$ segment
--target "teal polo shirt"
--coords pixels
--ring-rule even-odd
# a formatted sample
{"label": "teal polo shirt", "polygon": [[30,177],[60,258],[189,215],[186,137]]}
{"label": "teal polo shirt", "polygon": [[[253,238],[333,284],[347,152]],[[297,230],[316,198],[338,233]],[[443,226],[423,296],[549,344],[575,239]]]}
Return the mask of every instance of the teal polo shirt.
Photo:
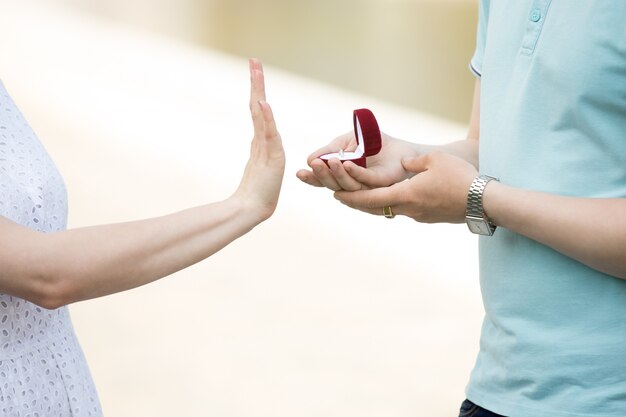
{"label": "teal polo shirt", "polygon": [[[502,183],[519,188],[563,195],[593,198],[626,198],[626,0],[481,0],[476,51],[471,61],[471,68],[481,79],[480,172],[500,179]],[[626,281],[596,271],[537,242],[499,227],[494,236],[480,238],[480,280],[485,312],[478,357],[466,390],[467,398],[496,413],[512,417],[626,417]]]}

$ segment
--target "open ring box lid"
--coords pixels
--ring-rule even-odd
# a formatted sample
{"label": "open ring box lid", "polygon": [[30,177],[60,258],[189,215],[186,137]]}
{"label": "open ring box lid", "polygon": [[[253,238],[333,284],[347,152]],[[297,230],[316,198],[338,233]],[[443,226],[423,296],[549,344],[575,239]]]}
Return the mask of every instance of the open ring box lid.
{"label": "open ring box lid", "polygon": [[343,162],[350,161],[362,167],[366,168],[366,157],[376,155],[381,150],[382,144],[380,129],[376,120],[372,112],[368,109],[358,109],[353,111],[353,121],[355,134],[357,142],[357,148],[352,152],[343,151],[321,155],[319,158],[323,160],[328,165],[330,159],[336,158]]}

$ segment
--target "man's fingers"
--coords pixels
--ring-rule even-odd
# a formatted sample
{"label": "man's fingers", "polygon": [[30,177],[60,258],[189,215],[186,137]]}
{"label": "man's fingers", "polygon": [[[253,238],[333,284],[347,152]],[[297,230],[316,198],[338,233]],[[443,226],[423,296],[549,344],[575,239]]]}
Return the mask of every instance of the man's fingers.
{"label": "man's fingers", "polygon": [[334,176],[330,170],[322,160],[318,159],[312,162],[311,165],[314,174],[319,182],[325,187],[330,189],[334,191],[341,190],[341,186],[337,182]]}
{"label": "man's fingers", "polygon": [[363,188],[361,183],[356,180],[345,170],[342,162],[337,159],[330,159],[329,162],[329,166],[334,177],[341,189],[349,191],[355,191],[360,190]]}
{"label": "man's fingers", "polygon": [[356,148],[356,140],[353,132],[339,136],[332,141],[332,142],[310,154],[307,159],[307,164],[311,166],[312,161],[316,159],[321,155],[338,152],[339,150],[352,151]]}
{"label": "man's fingers", "polygon": [[323,187],[323,185],[317,178],[313,173],[312,171],[301,169],[296,174],[297,178],[301,180],[303,182],[312,186],[319,187]]}
{"label": "man's fingers", "polygon": [[337,191],[334,195],[337,200],[350,207],[356,209],[372,214],[379,215],[383,215],[382,208],[386,206],[393,206],[401,203],[397,199],[393,185],[392,187],[380,188],[368,190],[356,191],[352,192],[348,191]]}
{"label": "man's fingers", "polygon": [[402,161],[402,165],[405,170],[414,173],[420,173],[426,171],[428,168],[429,157],[427,153],[426,155],[422,155],[417,157],[405,158]]}
{"label": "man's fingers", "polygon": [[[346,190],[353,191],[365,189],[365,186],[355,181],[344,172],[345,178],[341,174],[337,174],[334,169],[335,164],[340,165],[342,164],[338,161],[332,160],[328,162],[331,166],[330,172],[332,173],[334,182],[333,182],[326,179],[324,184],[313,171],[304,169],[297,171],[296,175],[298,179],[312,186],[319,187],[326,187],[325,183],[330,185],[327,188],[334,190]],[[321,166],[320,168],[324,173],[325,171]],[[339,188],[330,188],[336,186]],[[324,174],[320,175],[324,178]]]}
{"label": "man's fingers", "polygon": [[352,162],[348,161],[349,162],[344,163],[344,167],[348,174],[357,182],[371,186],[379,186],[381,181],[379,179],[379,175],[373,170],[364,168]]}
{"label": "man's fingers", "polygon": [[307,158],[307,164],[312,167],[312,162],[317,159],[322,155],[330,153],[333,153],[338,151],[339,150],[335,147],[331,145],[327,145],[317,150],[310,154]]}

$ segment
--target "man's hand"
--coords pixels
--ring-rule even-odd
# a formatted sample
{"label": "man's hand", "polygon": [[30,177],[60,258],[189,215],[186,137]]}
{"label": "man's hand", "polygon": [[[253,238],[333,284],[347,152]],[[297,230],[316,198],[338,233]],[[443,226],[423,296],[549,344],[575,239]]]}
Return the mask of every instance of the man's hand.
{"label": "man's hand", "polygon": [[382,133],[382,149],[378,154],[367,158],[367,168],[363,168],[349,161],[342,162],[337,159],[331,159],[328,167],[318,156],[342,150],[351,151],[356,149],[357,145],[354,133],[352,132],[338,137],[329,144],[313,153],[308,157],[307,162],[311,170],[304,169],[297,172],[297,177],[307,184],[318,187],[325,187],[335,191],[343,190],[350,191],[366,190],[371,188],[386,187],[409,178],[411,174],[402,166],[402,159],[419,155],[416,146],[409,143]]}
{"label": "man's hand", "polygon": [[446,222],[451,223],[462,223],[465,217],[467,194],[471,183],[477,174],[475,167],[463,159],[440,152],[434,152],[418,157],[402,159],[402,169],[414,176],[410,179],[387,187],[368,190],[352,191],[339,191],[335,193],[335,198],[349,207],[375,215],[383,215],[383,207],[390,206],[395,214],[408,216],[419,222],[432,223]]}

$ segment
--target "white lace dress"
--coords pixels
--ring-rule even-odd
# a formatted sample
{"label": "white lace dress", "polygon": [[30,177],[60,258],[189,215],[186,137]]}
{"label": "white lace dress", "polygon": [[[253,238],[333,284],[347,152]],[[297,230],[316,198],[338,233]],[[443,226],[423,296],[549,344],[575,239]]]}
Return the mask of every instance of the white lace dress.
{"label": "white lace dress", "polygon": [[[66,417],[101,416],[100,406],[88,368],[74,332],[67,306],[50,311],[22,299],[0,293],[0,417]],[[0,215],[27,227],[45,233],[65,230],[67,215],[67,199],[63,180],[44,148],[17,108],[0,81]]]}

